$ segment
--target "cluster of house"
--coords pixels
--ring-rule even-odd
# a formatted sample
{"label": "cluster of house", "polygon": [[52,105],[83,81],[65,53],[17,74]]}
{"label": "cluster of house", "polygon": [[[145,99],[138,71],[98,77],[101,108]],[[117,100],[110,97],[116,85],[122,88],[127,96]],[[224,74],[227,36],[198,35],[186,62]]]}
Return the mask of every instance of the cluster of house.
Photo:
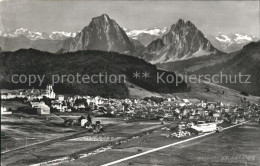
{"label": "cluster of house", "polygon": [[51,85],[47,85],[46,89],[23,89],[11,90],[7,92],[1,93],[1,98],[2,100],[18,98],[25,98],[29,101],[32,101],[36,99],[41,100],[44,96],[48,97],[46,98],[55,99],[56,95],[53,90],[53,87]]}
{"label": "cluster of house", "polygon": [[[24,99],[29,102],[30,107],[36,110],[37,114],[42,115],[50,114],[51,110],[52,109],[53,109],[60,112],[70,112],[73,110],[85,110],[91,106],[93,108],[99,106],[101,106],[104,102],[104,98],[98,97],[82,96],[76,95],[72,97],[67,97],[66,100],[64,95],[56,95],[53,90],[53,88],[51,85],[47,85],[46,89],[43,90],[39,89],[25,89],[11,90],[7,92],[1,93],[1,99],[3,100],[7,100]],[[7,111],[9,110],[5,107],[1,106],[1,113],[4,114],[12,114],[12,111]],[[47,103],[43,101],[44,97],[50,99],[51,103]]]}
{"label": "cluster of house", "polygon": [[43,101],[30,101],[30,105],[32,109],[33,108],[37,110],[37,114],[42,115],[50,114],[51,110],[54,110],[60,112],[71,112],[75,110],[82,110],[84,111],[88,109],[89,111],[91,106],[93,109],[94,107],[99,106],[103,103],[100,97],[94,97],[94,98],[87,96],[79,96],[77,95],[73,97],[68,97],[66,100],[65,97],[62,95],[57,95],[56,99],[52,99],[49,105],[48,105]]}
{"label": "cluster of house", "polygon": [[65,99],[66,98],[62,95],[58,95],[57,99],[52,101],[51,103],[51,107],[57,111],[62,112],[70,112],[73,110],[85,110],[88,108],[94,108],[94,106],[99,106],[103,104],[103,100],[101,100],[102,98],[98,96],[94,97],[86,96],[81,96],[77,95],[72,97],[68,97]]}
{"label": "cluster of house", "polygon": [[245,117],[249,118],[253,116],[259,117],[259,106],[255,104],[240,106],[230,106],[225,104],[221,102],[208,102],[202,101],[195,99],[180,99],[177,97],[173,98],[162,101],[164,102],[157,103],[153,101],[149,101],[133,99],[127,99],[123,104],[124,106],[122,110],[117,110],[115,113],[116,116],[121,116],[127,119],[132,119],[139,118],[150,119],[173,120],[173,121],[178,120],[182,120],[187,119],[191,121],[195,121],[202,120],[209,122],[214,122],[221,123],[225,119],[232,123],[233,122]]}
{"label": "cluster of house", "polygon": [[[71,112],[80,110],[83,111],[92,111],[93,114],[97,116],[105,116],[110,115],[118,117],[123,117],[126,119],[140,118],[149,119],[161,119],[170,120],[183,119],[187,118],[196,120],[201,119],[209,121],[216,121],[221,120],[223,116],[235,115],[235,117],[247,116],[252,115],[253,112],[259,108],[256,104],[244,106],[230,106],[220,102],[207,102],[194,99],[181,99],[177,97],[160,100],[161,102],[155,101],[151,98],[147,100],[131,99],[111,99],[99,97],[81,96],[77,95],[72,97],[66,97],[62,95],[56,95],[53,90],[52,86],[49,84],[45,90],[16,90],[11,93],[5,93],[1,95],[1,99],[23,98],[27,98],[31,107],[37,110],[37,114],[50,114],[51,109],[61,112]],[[45,103],[43,99],[44,96],[50,99],[50,103]],[[7,112],[9,111],[2,108]]]}

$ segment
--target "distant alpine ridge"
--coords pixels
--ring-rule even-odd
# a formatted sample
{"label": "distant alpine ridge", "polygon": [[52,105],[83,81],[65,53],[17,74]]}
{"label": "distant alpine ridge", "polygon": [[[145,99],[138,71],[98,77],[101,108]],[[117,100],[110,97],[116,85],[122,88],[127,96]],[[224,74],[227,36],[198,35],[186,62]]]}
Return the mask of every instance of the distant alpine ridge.
{"label": "distant alpine ridge", "polygon": [[255,36],[245,34],[241,33],[221,34],[221,33],[216,36],[211,36],[213,35],[206,36],[206,37],[212,44],[216,48],[224,52],[230,53],[231,52],[239,51],[240,50],[247,44],[254,41],[258,41],[259,39]]}
{"label": "distant alpine ridge", "polygon": [[141,30],[130,30],[126,28],[124,28],[125,31],[129,38],[131,38],[139,41],[145,46],[146,46],[152,42],[152,41],[157,39],[158,38],[163,36],[168,30],[168,28],[166,27],[162,28],[154,27],[153,28],[149,28]]}
{"label": "distant alpine ridge", "polygon": [[75,37],[77,33],[75,31],[74,33],[61,31],[56,31],[49,34],[48,34],[44,32],[37,32],[24,28],[19,28],[15,30],[7,33],[5,32],[0,32],[0,47],[5,51],[14,51],[25,48],[31,48],[43,51],[47,51],[49,52],[56,53],[62,46],[63,40],[70,37]]}
{"label": "distant alpine ridge", "polygon": [[48,34],[44,32],[35,32],[25,28],[19,28],[8,33],[0,32],[0,36],[5,37],[12,38],[16,38],[22,36],[22,35],[26,37],[31,40],[49,39],[52,40],[63,40],[69,37],[75,37],[77,33],[78,32],[73,32],[55,31]]}

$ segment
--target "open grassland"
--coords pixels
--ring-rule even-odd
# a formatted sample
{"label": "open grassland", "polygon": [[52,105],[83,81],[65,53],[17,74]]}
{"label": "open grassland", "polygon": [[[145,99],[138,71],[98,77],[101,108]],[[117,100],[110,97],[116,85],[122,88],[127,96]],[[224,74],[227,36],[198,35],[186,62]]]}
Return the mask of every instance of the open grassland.
{"label": "open grassland", "polygon": [[[225,165],[229,166],[246,165],[258,166],[260,163],[260,148],[259,150],[260,142],[260,128],[258,123],[252,122],[230,129],[226,130],[221,133],[214,134],[200,138],[161,150],[115,164],[116,165],[142,165],[146,166],[151,165],[181,165],[185,166],[196,165]],[[158,147],[182,140],[183,139],[171,138],[167,138],[162,135],[161,130],[144,137],[133,140],[121,145],[117,146],[110,150],[91,156],[67,163],[63,163],[59,165],[65,166],[69,165],[73,166],[80,165],[101,165],[127,157]]]}
{"label": "open grassland", "polygon": [[62,120],[52,116],[51,115],[47,116],[28,115],[22,114],[18,116],[16,113],[12,115],[1,115],[1,152],[24,146],[29,145],[33,143],[55,138],[74,133],[78,131],[78,129],[66,127],[62,125],[63,121]]}
{"label": "open grassland", "polygon": [[29,105],[27,104],[22,103],[24,102],[16,101],[1,101],[1,105],[7,108],[8,110],[10,108],[12,110],[17,110],[18,108],[25,107],[29,107]]}
{"label": "open grassland", "polygon": [[[3,165],[27,165],[32,164],[49,161],[64,157],[69,156],[69,158],[75,158],[83,154],[87,154],[94,150],[108,145],[119,140],[126,140],[136,135],[144,133],[148,131],[155,130],[162,127],[159,121],[124,121],[119,119],[113,118],[94,118],[93,121],[100,120],[105,122],[104,126],[105,132],[95,134],[86,132],[81,133],[81,134],[71,138],[67,138],[62,140],[54,141],[48,144],[41,144],[28,148],[23,149],[5,154],[2,154],[2,161]],[[83,138],[85,137],[100,137],[98,138],[107,137],[112,137],[112,140],[96,141],[78,141],[73,138]],[[68,131],[73,129],[67,128]],[[60,132],[56,130],[57,134]],[[71,134],[74,131],[70,131]]]}

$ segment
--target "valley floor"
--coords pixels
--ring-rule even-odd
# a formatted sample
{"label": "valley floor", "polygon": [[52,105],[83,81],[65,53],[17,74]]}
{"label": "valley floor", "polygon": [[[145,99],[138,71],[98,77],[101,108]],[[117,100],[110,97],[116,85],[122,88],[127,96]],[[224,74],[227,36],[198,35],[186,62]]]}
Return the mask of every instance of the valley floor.
{"label": "valley floor", "polygon": [[[161,129],[171,124],[160,125],[160,121],[150,120],[136,120],[126,121],[116,118],[101,118],[104,123],[105,132],[96,134],[79,131],[73,131],[69,136],[64,134],[64,136],[41,144],[42,138],[37,138],[37,130],[30,130],[30,137],[35,138],[38,144],[15,150],[5,151],[3,145],[1,157],[1,165],[20,165],[18,166],[27,165],[73,165],[100,165],[112,162],[127,157],[141,153],[170,144],[177,143],[175,146],[169,147],[125,161],[115,164],[116,165],[198,165],[246,165],[254,165],[256,166],[260,164],[260,139],[260,127],[258,123],[254,122],[250,122],[243,125],[239,125],[219,133],[206,134],[200,137],[190,141],[182,143],[177,142],[198,137],[194,135],[181,138],[166,137],[173,132]],[[10,123],[15,123],[16,117],[4,117],[5,120],[1,132],[8,131],[10,138],[12,133],[6,127]],[[22,131],[26,125],[19,123],[20,127],[17,126],[17,131]],[[48,135],[54,131],[44,129],[44,132]],[[30,125],[34,126],[40,125],[30,120]],[[5,138],[1,136],[1,143],[7,142]],[[8,118],[13,121],[7,123]],[[24,123],[29,123],[27,119]],[[223,127],[231,126],[229,125]]]}
{"label": "valley floor", "polygon": [[[256,166],[260,165],[260,127],[258,123],[249,122],[249,123],[223,131],[222,133],[217,133],[213,134],[174,146],[128,160],[113,165],[140,165],[144,166],[153,165],[181,165],[185,166],[196,165],[200,166],[203,165],[215,165],[220,166],[225,165],[229,166],[248,165]],[[59,164],[64,166],[71,165],[100,165],[108,163],[127,157],[158,147],[181,140],[162,137],[160,131],[154,133],[138,139],[130,141],[126,144],[120,145],[112,149],[102,153],[67,163]]]}

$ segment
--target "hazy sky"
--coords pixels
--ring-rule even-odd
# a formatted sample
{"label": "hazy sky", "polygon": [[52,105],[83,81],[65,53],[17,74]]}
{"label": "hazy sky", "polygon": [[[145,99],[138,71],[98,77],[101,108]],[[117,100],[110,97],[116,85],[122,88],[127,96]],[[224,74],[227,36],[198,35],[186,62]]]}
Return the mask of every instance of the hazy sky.
{"label": "hazy sky", "polygon": [[241,32],[257,36],[259,37],[259,1],[160,1],[108,1],[110,0],[103,1],[65,0],[0,0],[0,31],[9,31],[21,27],[30,29],[36,31],[45,32],[49,32],[57,30],[72,31],[72,32],[81,30],[83,27],[88,25],[92,18],[100,15],[106,13],[122,27],[126,27],[130,29],[143,29],[156,26],[159,27],[169,27],[173,24],[180,18],[191,21],[205,34],[217,34],[218,32],[227,33]]}

